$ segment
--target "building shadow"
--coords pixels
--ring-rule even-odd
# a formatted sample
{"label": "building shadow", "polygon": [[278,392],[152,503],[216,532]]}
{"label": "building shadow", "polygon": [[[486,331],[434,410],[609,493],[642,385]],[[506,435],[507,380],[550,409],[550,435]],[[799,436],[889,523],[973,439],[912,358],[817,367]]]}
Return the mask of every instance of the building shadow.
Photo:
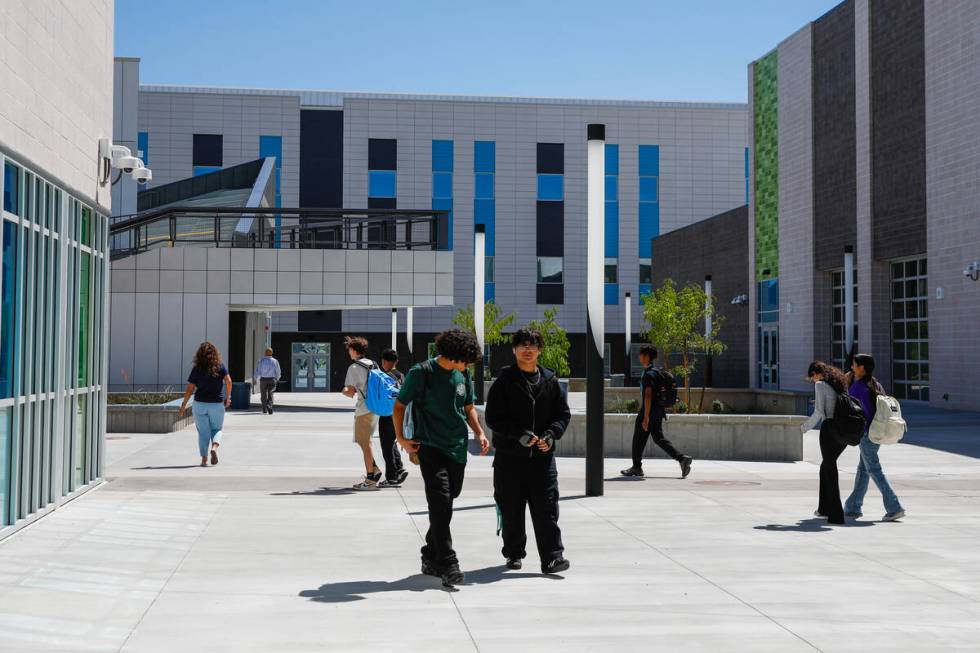
{"label": "building shadow", "polygon": [[[154,466],[134,467],[130,469],[134,471],[159,470],[169,470],[188,469],[200,467],[200,463],[195,464],[166,466]],[[211,465],[207,466],[211,468]]]}
{"label": "building shadow", "polygon": [[[344,407],[304,405],[287,405],[275,404],[273,408],[274,412],[268,419],[275,419],[275,416],[280,413],[348,413],[353,414],[354,410],[353,406],[348,408]],[[262,415],[261,404],[255,402],[249,409],[234,410],[234,414],[251,414]]]}
{"label": "building shadow", "polygon": [[648,474],[642,477],[635,477],[633,476],[629,477],[621,475],[604,478],[604,481],[609,482],[625,483],[640,482],[647,480],[686,480],[679,476],[656,476]]}
{"label": "building shadow", "polygon": [[[315,602],[328,603],[345,603],[363,600],[374,594],[396,592],[453,591],[453,588],[444,587],[440,579],[422,574],[416,574],[394,581],[351,581],[325,584],[316,589],[299,591],[299,596]],[[495,566],[469,571],[464,570],[467,580],[457,587],[488,584],[510,579],[537,578],[552,580],[561,580],[563,576],[509,571],[503,566]]]}
{"label": "building shadow", "polygon": [[753,527],[755,530],[759,530],[779,532],[827,532],[831,531],[835,528],[860,527],[873,526],[874,522],[865,522],[851,521],[841,525],[834,525],[828,524],[826,520],[822,518],[810,518],[812,519],[801,520],[795,524],[788,525],[778,524],[773,524],[761,525]]}
{"label": "building shadow", "polygon": [[980,440],[975,436],[980,429],[980,413],[975,412],[951,410],[929,406],[920,406],[910,402],[902,404],[903,417],[906,419],[909,429],[901,443],[980,459]]}

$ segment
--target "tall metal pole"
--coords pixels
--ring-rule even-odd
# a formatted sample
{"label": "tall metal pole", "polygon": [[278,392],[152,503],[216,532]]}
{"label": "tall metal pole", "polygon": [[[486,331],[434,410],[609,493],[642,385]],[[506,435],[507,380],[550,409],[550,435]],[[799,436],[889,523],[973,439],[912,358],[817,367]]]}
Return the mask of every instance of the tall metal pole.
{"label": "tall metal pole", "polygon": [[473,310],[474,326],[481,354],[477,361],[475,387],[478,405],[482,405],[484,401],[484,374],[483,355],[485,344],[485,247],[485,225],[479,224],[474,226],[474,305]]}
{"label": "tall metal pole", "polygon": [[844,364],[845,368],[849,368],[851,356],[855,353],[853,349],[854,345],[854,328],[855,324],[854,315],[854,251],[852,246],[846,246],[844,256],[844,307],[845,329],[845,341]]}
{"label": "tall metal pole", "polygon": [[406,308],[406,331],[409,356],[409,364],[411,365],[415,363],[413,339],[413,307],[410,306]]}
{"label": "tall metal pole", "polygon": [[[712,275],[706,275],[704,283],[705,301],[705,338],[707,342],[710,339],[713,327]],[[710,352],[706,352],[705,377],[703,385],[706,387],[713,387],[713,361]]]}
{"label": "tall metal pole", "polygon": [[603,496],[604,458],[604,303],[604,226],[605,124],[588,124],[587,129],[587,347],[586,447],[586,496]]}
{"label": "tall metal pole", "polygon": [[631,369],[632,361],[631,356],[632,338],[631,315],[632,310],[631,301],[631,293],[626,291],[625,296],[625,361],[624,386],[629,387],[631,382]]}
{"label": "tall metal pole", "polygon": [[391,348],[397,352],[397,308],[391,308]]}

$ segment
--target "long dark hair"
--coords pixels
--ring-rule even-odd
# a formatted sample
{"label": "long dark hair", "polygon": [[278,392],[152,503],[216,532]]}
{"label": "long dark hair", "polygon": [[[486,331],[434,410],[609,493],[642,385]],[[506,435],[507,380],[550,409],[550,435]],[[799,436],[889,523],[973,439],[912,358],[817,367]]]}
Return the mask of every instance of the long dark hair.
{"label": "long dark hair", "polygon": [[214,377],[219,376],[222,363],[221,355],[216,347],[211,342],[207,341],[200,345],[194,357],[194,367],[203,373]]}
{"label": "long dark hair", "polygon": [[823,377],[823,381],[827,383],[839,394],[845,393],[847,389],[845,375],[839,368],[821,361],[814,361],[809,365],[807,376],[811,377],[815,374],[820,373]]}
{"label": "long dark hair", "polygon": [[880,384],[873,374],[875,367],[875,361],[872,355],[858,353],[853,358],[853,363],[863,367],[865,373],[861,380],[866,383],[873,397],[879,393]]}

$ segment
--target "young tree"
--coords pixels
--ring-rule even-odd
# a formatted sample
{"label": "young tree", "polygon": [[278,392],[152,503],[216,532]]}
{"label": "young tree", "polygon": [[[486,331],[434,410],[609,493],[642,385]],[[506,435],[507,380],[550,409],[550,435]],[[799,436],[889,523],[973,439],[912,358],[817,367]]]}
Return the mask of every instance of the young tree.
{"label": "young tree", "polygon": [[[642,297],[644,318],[649,327],[643,335],[661,351],[664,367],[684,381],[686,403],[690,407],[690,376],[694,371],[696,363],[695,354],[720,355],[727,347],[717,338],[723,319],[715,313],[715,299],[707,295],[702,287],[692,283],[678,290],[673,279],[667,279],[660,287]],[[712,316],[710,333],[705,333],[705,320],[708,315]],[[671,366],[671,355],[680,356],[679,365]],[[702,402],[705,393],[702,388]]]}
{"label": "young tree", "polygon": [[[504,330],[508,328],[514,321],[516,316],[512,313],[502,316],[503,310],[491,300],[485,303],[484,320],[485,345],[490,346],[503,344],[509,342],[509,338],[504,334]],[[452,324],[461,328],[475,333],[474,311],[471,305],[459,309],[453,319]],[[492,371],[488,369],[484,372],[489,375]]]}
{"label": "young tree", "polygon": [[568,364],[568,352],[570,348],[570,343],[567,336],[567,331],[558,324],[555,319],[558,312],[557,306],[545,310],[543,320],[531,320],[528,324],[528,328],[539,331],[544,341],[544,347],[538,362],[544,367],[554,370],[559,377],[567,377],[570,373],[570,368]]}

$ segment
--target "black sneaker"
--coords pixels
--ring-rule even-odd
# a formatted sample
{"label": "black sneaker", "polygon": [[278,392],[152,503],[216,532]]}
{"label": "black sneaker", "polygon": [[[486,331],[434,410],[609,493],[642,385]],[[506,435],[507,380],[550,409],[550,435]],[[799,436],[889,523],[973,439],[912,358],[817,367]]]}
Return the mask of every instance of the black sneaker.
{"label": "black sneaker", "polygon": [[682,478],[686,478],[690,474],[693,458],[687,455],[681,457],[681,459],[679,462],[681,469],[682,474]]}
{"label": "black sneaker", "polygon": [[570,562],[562,557],[559,557],[546,564],[542,564],[542,574],[556,574],[568,570],[570,567]]}
{"label": "black sneaker", "polygon": [[380,470],[370,474],[366,475],[366,479],[371,481],[377,484],[382,478],[382,474]]}
{"label": "black sneaker", "polygon": [[262,408],[262,413],[265,414],[266,414],[267,410],[267,407],[263,405]]}
{"label": "black sneaker", "polygon": [[408,470],[402,469],[398,474],[396,478],[395,483],[400,486],[405,482],[409,475]]}
{"label": "black sneaker", "polygon": [[522,569],[522,560],[518,558],[506,558],[505,564],[508,569],[514,570],[518,570]]}
{"label": "black sneaker", "polygon": [[442,578],[442,573],[437,567],[434,563],[426,559],[422,559],[421,568],[421,573],[425,575]]}
{"label": "black sneaker", "polygon": [[626,469],[620,471],[621,475],[628,477],[644,477],[644,474],[642,468],[634,466],[632,466]]}
{"label": "black sneaker", "polygon": [[465,579],[465,574],[461,571],[457,562],[450,563],[442,574],[443,586],[451,587],[463,583]]}
{"label": "black sneaker", "polygon": [[273,407],[270,405],[267,410],[268,410],[268,414],[271,415],[273,414]]}

